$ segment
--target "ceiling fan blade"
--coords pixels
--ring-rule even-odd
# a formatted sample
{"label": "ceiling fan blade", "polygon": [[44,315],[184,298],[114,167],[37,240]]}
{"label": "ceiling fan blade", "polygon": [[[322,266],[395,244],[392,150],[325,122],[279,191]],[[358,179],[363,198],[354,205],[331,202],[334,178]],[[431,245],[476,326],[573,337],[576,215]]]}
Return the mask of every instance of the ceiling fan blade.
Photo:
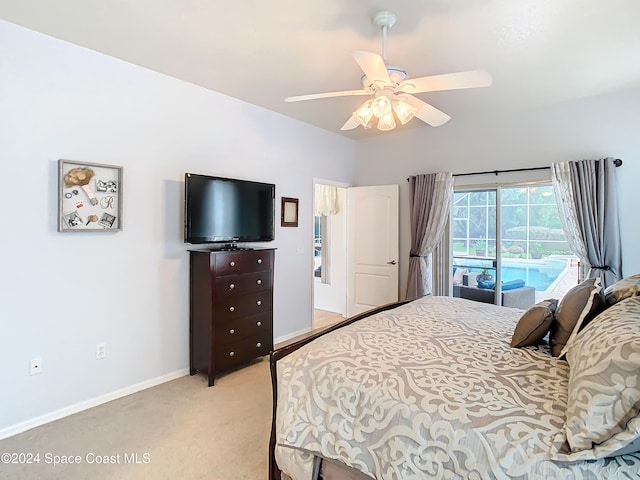
{"label": "ceiling fan blade", "polygon": [[360,125],[360,123],[353,114],[341,128],[341,130],[350,130],[356,128]]}
{"label": "ceiling fan blade", "polygon": [[399,84],[397,91],[407,93],[418,93],[459,89],[485,87],[492,85],[492,78],[490,74],[483,70],[469,71],[431,76],[405,80]]}
{"label": "ceiling fan blade", "polygon": [[372,83],[376,81],[381,81],[386,85],[391,83],[387,69],[383,59],[381,56],[370,52],[362,51],[353,51],[352,55],[367,77],[368,81]]}
{"label": "ceiling fan blade", "polygon": [[325,98],[358,95],[372,95],[373,92],[366,90],[349,90],[347,91],[340,91],[306,95],[294,96],[285,98],[285,102],[293,102],[309,100]]}
{"label": "ceiling fan blade", "polygon": [[401,98],[411,105],[417,108],[415,116],[426,123],[434,127],[440,126],[449,121],[451,117],[443,112],[421,100],[410,95],[406,95]]}

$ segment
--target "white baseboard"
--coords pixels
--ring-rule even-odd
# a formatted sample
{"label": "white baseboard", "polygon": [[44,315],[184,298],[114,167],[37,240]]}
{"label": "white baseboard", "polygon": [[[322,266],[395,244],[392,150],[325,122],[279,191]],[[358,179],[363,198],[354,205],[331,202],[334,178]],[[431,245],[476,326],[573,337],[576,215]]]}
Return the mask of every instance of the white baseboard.
{"label": "white baseboard", "polygon": [[307,328],[289,334],[284,336],[280,337],[274,339],[274,345],[285,342],[293,338],[310,333],[313,329]]}
{"label": "white baseboard", "polygon": [[108,402],[175,379],[189,374],[189,369],[181,369],[168,374],[164,375],[148,380],[75,404],[34,418],[2,429],[0,431],[0,440],[4,439],[45,424],[85,410]]}

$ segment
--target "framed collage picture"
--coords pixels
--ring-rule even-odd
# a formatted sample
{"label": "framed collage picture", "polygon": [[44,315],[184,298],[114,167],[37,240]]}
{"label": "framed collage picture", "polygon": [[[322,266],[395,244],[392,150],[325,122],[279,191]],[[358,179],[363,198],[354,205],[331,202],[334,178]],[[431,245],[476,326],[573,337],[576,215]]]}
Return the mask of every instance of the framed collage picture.
{"label": "framed collage picture", "polygon": [[122,167],[102,164],[64,160],[60,159],[58,163],[58,232],[83,231],[122,231]]}

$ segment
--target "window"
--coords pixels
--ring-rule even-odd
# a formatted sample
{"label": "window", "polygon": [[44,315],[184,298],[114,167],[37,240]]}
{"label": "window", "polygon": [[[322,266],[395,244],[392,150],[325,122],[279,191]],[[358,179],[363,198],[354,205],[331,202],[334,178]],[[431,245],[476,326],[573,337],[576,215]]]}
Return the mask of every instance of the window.
{"label": "window", "polygon": [[329,250],[328,246],[329,232],[329,219],[327,216],[315,215],[314,220],[314,277],[319,278],[322,283],[329,284]]}

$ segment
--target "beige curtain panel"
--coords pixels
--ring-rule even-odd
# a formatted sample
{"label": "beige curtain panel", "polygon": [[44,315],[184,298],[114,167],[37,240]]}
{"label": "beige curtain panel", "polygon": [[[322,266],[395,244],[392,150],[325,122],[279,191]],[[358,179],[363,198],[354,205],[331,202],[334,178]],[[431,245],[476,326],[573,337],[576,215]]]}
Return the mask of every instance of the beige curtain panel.
{"label": "beige curtain panel", "polygon": [[340,209],[338,199],[337,187],[332,185],[319,184],[315,184],[314,201],[314,215],[327,216],[338,213]]}

